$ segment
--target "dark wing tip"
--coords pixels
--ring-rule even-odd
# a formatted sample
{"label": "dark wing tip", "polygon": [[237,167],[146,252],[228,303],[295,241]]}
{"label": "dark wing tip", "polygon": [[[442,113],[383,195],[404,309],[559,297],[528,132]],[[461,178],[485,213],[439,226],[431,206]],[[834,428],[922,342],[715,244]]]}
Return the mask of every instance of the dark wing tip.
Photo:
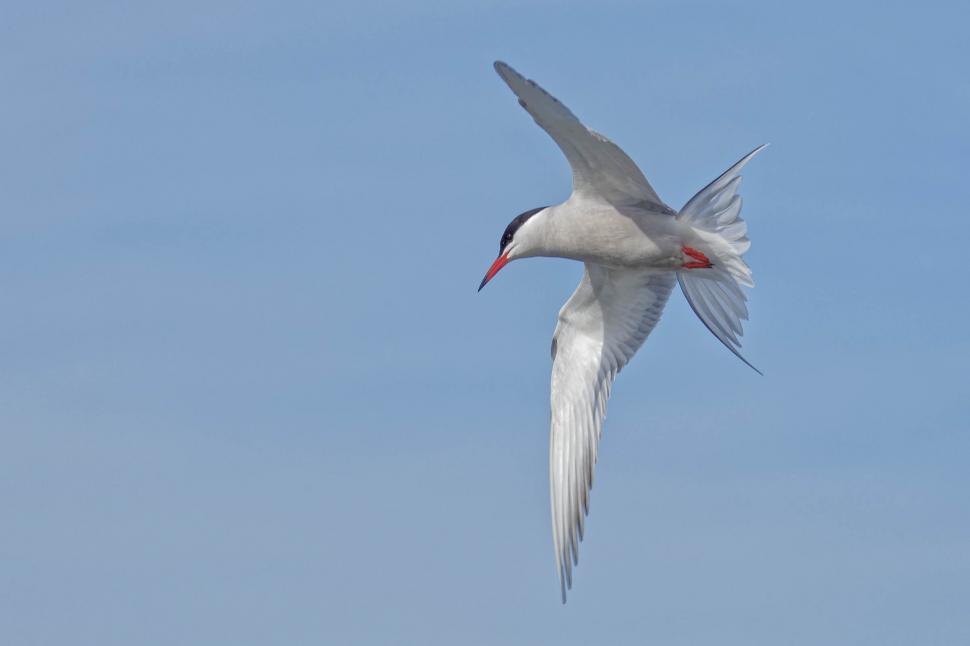
{"label": "dark wing tip", "polygon": [[505,62],[501,61],[495,61],[493,65],[499,76],[511,87],[513,82],[517,81],[522,82],[529,82],[525,77]]}

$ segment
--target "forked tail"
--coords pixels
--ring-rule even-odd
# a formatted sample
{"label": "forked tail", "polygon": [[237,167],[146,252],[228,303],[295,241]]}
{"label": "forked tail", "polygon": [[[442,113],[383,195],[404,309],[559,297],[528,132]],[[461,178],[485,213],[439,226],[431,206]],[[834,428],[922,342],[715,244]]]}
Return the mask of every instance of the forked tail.
{"label": "forked tail", "polygon": [[740,354],[742,330],[741,321],[747,319],[746,297],[740,286],[754,287],[750,269],[741,258],[751,245],[746,235],[747,225],[739,216],[742,202],[737,192],[742,167],[756,154],[765,148],[767,143],[753,150],[687,202],[677,215],[677,219],[691,226],[696,240],[691,246],[699,248],[710,257],[712,268],[688,269],[677,272],[680,286],[692,309],[714,336],[746,364],[760,374],[763,374]]}

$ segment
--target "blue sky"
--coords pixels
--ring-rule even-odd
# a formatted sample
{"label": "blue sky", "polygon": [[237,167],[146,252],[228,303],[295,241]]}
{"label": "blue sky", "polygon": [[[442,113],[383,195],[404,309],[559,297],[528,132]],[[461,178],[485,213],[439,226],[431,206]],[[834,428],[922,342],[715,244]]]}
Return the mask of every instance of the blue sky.
{"label": "blue sky", "polygon": [[[970,468],[967,265],[970,146],[969,11],[960,3],[503,2],[175,3],[6,3],[0,21],[0,308],[0,504],[5,518],[0,536],[0,632],[10,644],[516,644],[970,644]],[[490,68],[497,57],[536,79],[636,159],[664,200],[677,207],[757,143],[773,144],[747,167],[743,187],[755,281],[744,353],[767,374],[760,378],[718,345],[676,293],[655,333],[616,383],[604,437],[586,540],[569,605],[560,606],[549,528],[547,490],[548,348],[556,313],[582,273],[575,262],[541,259],[514,263],[477,295],[505,224],[519,212],[566,197],[568,166]]]}

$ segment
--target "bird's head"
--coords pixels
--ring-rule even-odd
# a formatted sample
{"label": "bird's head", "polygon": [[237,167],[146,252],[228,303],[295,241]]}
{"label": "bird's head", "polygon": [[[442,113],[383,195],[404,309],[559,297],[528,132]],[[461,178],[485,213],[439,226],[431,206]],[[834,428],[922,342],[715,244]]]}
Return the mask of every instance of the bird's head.
{"label": "bird's head", "polygon": [[541,243],[540,229],[531,218],[546,209],[548,207],[539,207],[525,212],[514,218],[506,228],[500,240],[500,250],[498,256],[489,269],[479,287],[479,291],[509,262],[514,259],[536,255]]}

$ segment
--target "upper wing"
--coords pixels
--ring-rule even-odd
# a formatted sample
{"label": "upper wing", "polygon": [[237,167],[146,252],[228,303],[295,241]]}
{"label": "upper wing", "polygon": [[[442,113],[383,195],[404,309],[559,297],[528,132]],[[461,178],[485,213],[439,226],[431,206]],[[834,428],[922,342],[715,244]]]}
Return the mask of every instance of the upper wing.
{"label": "upper wing", "polygon": [[658,321],[675,281],[674,273],[653,273],[642,270],[613,269],[587,263],[584,276],[577,289],[561,310],[552,345],[553,360],[551,398],[550,475],[553,536],[563,601],[571,584],[572,566],[578,562],[578,542],[582,539],[599,439],[613,379],[639,348]]}
{"label": "upper wing", "polygon": [[598,196],[613,204],[622,205],[647,203],[646,207],[665,212],[675,213],[658,196],[634,162],[616,145],[605,137],[585,127],[568,108],[533,81],[525,78],[508,65],[499,61],[494,64],[497,72],[519,98],[519,102],[554,140],[565,155],[572,168],[574,192],[593,197]]}

